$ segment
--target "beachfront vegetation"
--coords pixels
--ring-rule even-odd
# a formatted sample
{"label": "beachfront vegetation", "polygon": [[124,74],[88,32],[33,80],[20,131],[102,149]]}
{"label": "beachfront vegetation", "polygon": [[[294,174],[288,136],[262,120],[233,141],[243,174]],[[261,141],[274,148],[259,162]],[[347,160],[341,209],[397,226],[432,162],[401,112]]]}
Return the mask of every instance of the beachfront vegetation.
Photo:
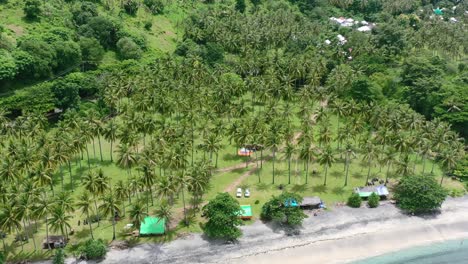
{"label": "beachfront vegetation", "polygon": [[370,208],[375,208],[379,206],[380,198],[381,197],[376,194],[377,193],[373,193],[369,196],[368,200],[368,204]]}
{"label": "beachfront vegetation", "polygon": [[239,216],[240,208],[239,202],[237,200],[227,193],[220,193],[213,199],[209,201],[207,205],[202,208],[203,216],[207,218],[207,222],[203,225],[203,230],[206,235],[211,238],[231,240],[239,238],[242,234],[239,226],[243,223]]}
{"label": "beachfront vegetation", "polygon": [[432,177],[417,175],[419,176],[406,177],[400,180],[399,184],[395,188],[394,198],[395,198],[399,207],[407,212],[419,214],[420,213],[427,213],[439,209],[446,198],[448,194],[447,190],[441,187],[439,183]]}
{"label": "beachfront vegetation", "polygon": [[63,250],[62,249],[58,249],[55,253],[55,254],[52,260],[52,264],[64,264],[65,262],[65,255]]}
{"label": "beachfront vegetation", "polygon": [[278,196],[274,196],[266,203],[262,207],[261,216],[262,220],[269,221],[273,221],[290,226],[297,226],[301,224],[303,220],[307,217],[299,206],[303,199],[300,195],[293,193],[285,192]]}
{"label": "beachfront vegetation", "polygon": [[88,240],[82,245],[78,251],[80,252],[80,255],[86,259],[91,260],[98,260],[104,258],[107,252],[107,245],[101,240],[100,239],[96,240],[91,239],[89,240]]}
{"label": "beachfront vegetation", "polygon": [[359,195],[358,193],[352,193],[348,199],[347,204],[349,206],[355,208],[359,208],[361,207],[362,199]]}
{"label": "beachfront vegetation", "polygon": [[[2,248],[11,260],[52,257],[53,252],[40,250],[42,239],[62,233],[73,245],[86,243],[86,239],[103,239],[105,245],[114,239],[134,241],[123,227],[132,222],[136,229],[147,214],[166,221],[166,236],[152,238],[137,238],[137,242],[171,240],[180,232],[201,232],[206,219],[202,218],[200,208],[219,193],[234,193],[237,186],[247,186],[252,190],[250,198],[240,198],[243,204],[251,203],[255,220],[262,211],[262,205],[285,191],[307,196],[320,196],[332,209],[335,202],[344,202],[355,187],[367,185],[375,177],[392,187],[399,179],[422,175],[435,178],[454,193],[465,193],[460,180],[467,180],[465,146],[468,115],[467,90],[468,84],[466,16],[462,13],[467,4],[454,1],[436,1],[404,5],[404,1],[289,1],[281,0],[171,1],[149,0],[113,1],[9,0],[0,2],[0,177],[0,234]],[[359,32],[356,27],[344,27],[329,19],[341,16],[377,23],[370,32]],[[439,4],[450,10],[457,4],[458,8],[449,14],[434,17],[432,9]],[[250,157],[237,156],[240,147],[255,149]],[[456,17],[459,22],[450,22],[450,16]]]}

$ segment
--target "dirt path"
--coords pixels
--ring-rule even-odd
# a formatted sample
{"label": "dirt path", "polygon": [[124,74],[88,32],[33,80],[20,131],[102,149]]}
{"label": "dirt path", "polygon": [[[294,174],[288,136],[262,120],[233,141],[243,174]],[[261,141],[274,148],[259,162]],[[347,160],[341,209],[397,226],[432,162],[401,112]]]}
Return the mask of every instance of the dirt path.
{"label": "dirt path", "polygon": [[252,168],[248,171],[243,174],[239,177],[237,179],[224,189],[224,191],[229,193],[234,192],[235,188],[242,184],[243,181],[249,176],[256,172],[258,168],[257,168],[256,164],[255,167]]}
{"label": "dirt path", "polygon": [[243,160],[241,163],[227,167],[222,168],[214,170],[216,171],[214,172],[221,172],[221,173],[233,171],[238,169],[245,168],[245,163]]}

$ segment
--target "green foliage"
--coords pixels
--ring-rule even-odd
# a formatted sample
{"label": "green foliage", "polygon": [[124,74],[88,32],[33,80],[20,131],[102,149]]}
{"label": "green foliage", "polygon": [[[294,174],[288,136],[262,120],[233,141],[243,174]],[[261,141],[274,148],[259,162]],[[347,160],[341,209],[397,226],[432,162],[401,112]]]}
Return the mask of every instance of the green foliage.
{"label": "green foliage", "polygon": [[353,208],[358,208],[360,207],[362,202],[362,198],[356,193],[354,193],[348,198],[347,205]]}
{"label": "green foliage", "polygon": [[0,98],[0,105],[6,110],[12,112],[19,113],[36,112],[45,113],[53,109],[55,100],[52,93],[50,89],[50,84],[45,83],[37,85],[22,91],[16,93],[12,96],[4,98]]}
{"label": "green foliage", "polygon": [[88,23],[90,18],[98,16],[98,8],[96,4],[91,2],[85,1],[83,1],[76,5],[74,5],[71,11],[73,16],[73,20],[75,24],[79,26]]}
{"label": "green foliage", "polygon": [[209,221],[203,226],[203,230],[205,234],[209,237],[214,238],[219,238],[231,240],[239,237],[242,235],[241,230],[237,227],[242,224],[242,222],[238,215],[240,210],[240,206],[238,201],[232,197],[227,193],[219,193],[214,199],[210,200],[208,204],[203,207],[203,214]]}
{"label": "green foliage", "polygon": [[73,108],[77,107],[80,99],[79,94],[79,87],[76,83],[70,82],[63,78],[60,78],[53,82],[51,90],[55,98],[55,105],[59,108],[65,110],[69,108]]}
{"label": "green foliage", "polygon": [[63,250],[61,249],[57,249],[52,261],[53,264],[64,264],[65,262],[65,255]]}
{"label": "green foliage", "polygon": [[142,52],[140,48],[131,38],[125,37],[120,39],[117,43],[117,49],[121,58],[124,59],[137,59],[141,58]]}
{"label": "green foliage", "polygon": [[123,3],[123,7],[126,13],[130,15],[136,15],[136,14],[138,10],[139,5],[139,1],[135,0],[125,0]]}
{"label": "green foliage", "polygon": [[0,264],[5,264],[6,262],[6,258],[3,252],[1,250],[0,253]]}
{"label": "green foliage", "polygon": [[367,78],[363,77],[356,80],[354,80],[351,86],[350,92],[350,96],[354,99],[358,101],[363,101],[367,102],[378,101],[382,99],[383,97],[382,92]]}
{"label": "green foliage", "polygon": [[0,83],[2,83],[2,81],[9,80],[13,79],[16,75],[18,73],[18,69],[14,58],[8,51],[4,50],[0,50]]}
{"label": "green foliage", "polygon": [[89,239],[91,240],[87,240],[81,248],[80,250],[82,255],[86,257],[87,259],[92,260],[96,260],[104,258],[107,252],[107,248],[103,241],[101,239],[95,240]]}
{"label": "green foliage", "polygon": [[402,209],[411,213],[423,213],[430,212],[436,209],[440,208],[448,193],[445,189],[441,187],[433,177],[420,175],[422,176],[418,176],[404,177],[395,188],[394,197],[397,201],[397,205]]}
{"label": "green foliage", "polygon": [[89,66],[97,66],[103,58],[105,52],[103,48],[100,44],[98,40],[94,38],[89,38],[81,37],[79,43],[81,49],[82,59],[84,62],[85,60],[85,64]]}
{"label": "green foliage", "polygon": [[100,42],[103,47],[108,48],[113,48],[117,42],[118,38],[117,36],[121,28],[120,24],[113,20],[107,17],[101,16],[97,16],[90,18],[87,24],[81,25],[78,29],[78,31],[82,36],[90,38],[91,37],[96,38]]}
{"label": "green foliage", "polygon": [[296,201],[299,205],[303,199],[299,194],[285,192],[278,196],[274,196],[266,203],[262,207],[261,216],[262,220],[271,221],[275,221],[291,226],[295,226],[300,225],[305,218],[307,218],[307,215],[305,215],[300,207],[286,206],[287,201]]}
{"label": "green foliage", "polygon": [[380,198],[376,193],[372,193],[369,197],[368,200],[368,204],[370,208],[375,208],[379,206]]}
{"label": "green foliage", "polygon": [[57,66],[57,55],[55,50],[53,46],[46,42],[40,39],[31,37],[25,39],[20,42],[19,47],[21,50],[25,51],[29,54],[32,59],[32,63],[25,68],[24,72],[28,77],[39,78],[50,77]]}
{"label": "green foliage", "polygon": [[144,27],[145,29],[149,31],[150,31],[153,25],[153,22],[150,20],[146,21],[145,20]]}
{"label": "green foliage", "polygon": [[56,43],[55,44],[55,48],[57,56],[57,67],[58,71],[65,70],[81,65],[82,56],[80,46],[78,43],[71,41],[61,41]]}
{"label": "green foliage", "polygon": [[246,6],[245,0],[236,0],[235,8],[238,12],[243,13],[245,12]]}
{"label": "green foliage", "polygon": [[212,65],[222,62],[224,58],[224,50],[222,46],[219,44],[210,42],[205,45],[205,49],[202,54],[203,59],[205,60],[207,64]]}
{"label": "green foliage", "polygon": [[157,14],[162,14],[164,10],[164,5],[163,1],[159,0],[144,0],[143,2],[146,7],[150,10],[152,14],[156,15]]}
{"label": "green foliage", "polygon": [[26,0],[24,5],[23,10],[26,16],[26,18],[31,19],[37,19],[41,14],[41,6],[42,2],[39,0]]}
{"label": "green foliage", "polygon": [[405,29],[396,23],[385,23],[373,29],[375,44],[377,47],[382,48],[392,55],[401,53],[407,45],[407,42],[405,33]]}

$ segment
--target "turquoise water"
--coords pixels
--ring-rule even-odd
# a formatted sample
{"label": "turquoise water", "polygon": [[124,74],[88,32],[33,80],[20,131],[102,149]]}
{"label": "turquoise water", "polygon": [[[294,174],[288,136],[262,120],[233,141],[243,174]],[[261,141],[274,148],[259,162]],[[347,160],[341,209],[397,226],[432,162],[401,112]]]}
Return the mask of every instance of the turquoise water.
{"label": "turquoise water", "polygon": [[464,264],[468,263],[468,239],[463,240],[457,240],[434,244],[426,246],[412,248],[382,255],[359,261],[353,262],[353,264],[450,264]]}

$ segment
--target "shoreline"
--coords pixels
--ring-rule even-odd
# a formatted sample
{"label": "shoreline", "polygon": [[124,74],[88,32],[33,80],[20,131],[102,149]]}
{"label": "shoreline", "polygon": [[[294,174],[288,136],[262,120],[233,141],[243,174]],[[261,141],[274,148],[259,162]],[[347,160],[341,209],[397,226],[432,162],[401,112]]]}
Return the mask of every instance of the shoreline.
{"label": "shoreline", "polygon": [[[164,244],[143,244],[124,250],[110,249],[105,260],[98,262],[103,264],[126,263],[169,263],[173,264],[182,263],[266,263],[270,264],[283,263],[348,263],[414,247],[453,240],[468,238],[468,196],[458,198],[449,198],[444,202],[440,214],[421,217],[402,214],[395,206],[387,203],[373,209],[367,208],[354,209],[346,207],[334,208],[330,211],[322,212],[317,216],[311,216],[304,220],[303,227],[297,235],[289,235],[281,228],[257,221],[251,225],[242,227],[243,235],[237,243],[229,244],[218,242],[208,241],[200,234],[191,234],[187,237]],[[77,262],[73,259],[67,259],[67,263],[97,263],[89,261]]]}

